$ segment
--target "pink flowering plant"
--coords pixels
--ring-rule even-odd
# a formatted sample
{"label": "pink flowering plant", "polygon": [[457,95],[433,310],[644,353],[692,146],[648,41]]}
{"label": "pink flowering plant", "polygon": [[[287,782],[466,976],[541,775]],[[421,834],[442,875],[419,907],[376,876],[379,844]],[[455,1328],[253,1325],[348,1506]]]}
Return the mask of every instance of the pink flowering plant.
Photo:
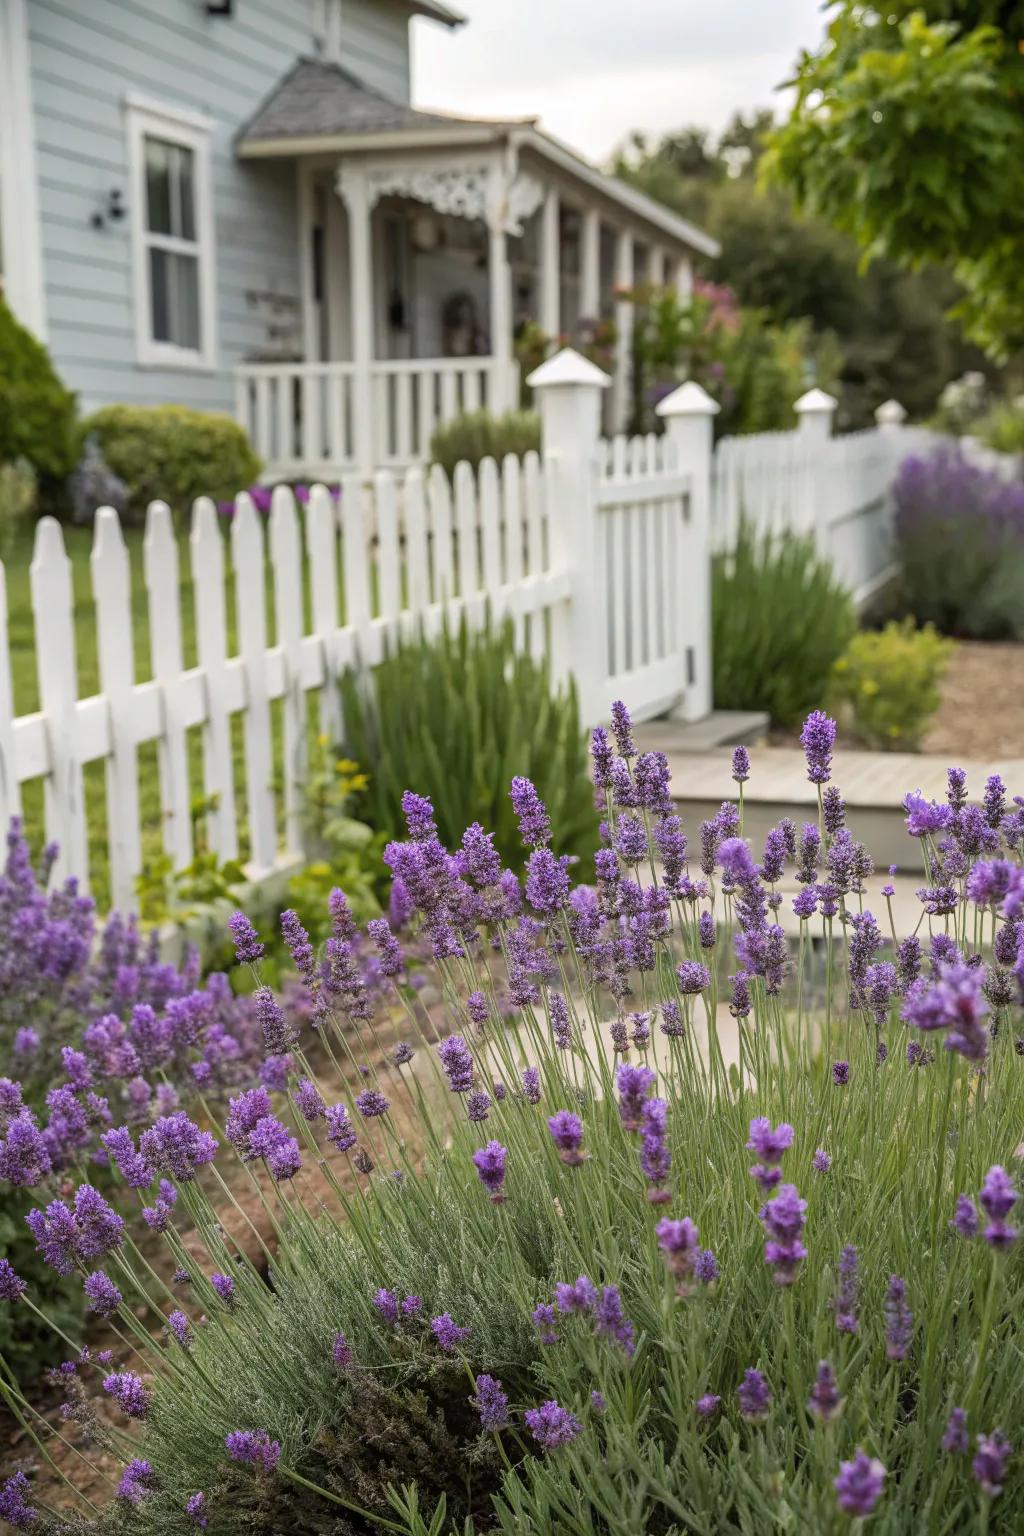
{"label": "pink flowering plant", "polygon": [[[833,780],[834,722],[816,712],[802,736],[819,815],[801,827],[782,820],[755,849],[746,831],[745,786],[756,766],[742,747],[732,756],[737,795],[688,840],[674,810],[665,757],[636,751],[629,714],[618,704],[591,747],[603,838],[591,868],[552,853],[550,816],[529,780],[513,779],[511,795],[527,857],[524,880],[509,875],[479,825],[453,851],[440,845],[430,801],[406,794],[407,838],[387,846],[392,912],[359,930],[340,891],[331,896],[331,934],[318,950],[291,913],[284,934],[308,1000],[301,1027],[260,980],[264,940],[241,913],[231,923],[238,961],[252,970],[265,1052],[283,1071],[228,1098],[105,1129],[100,1139],[140,1212],[125,1220],[87,1180],[87,1152],[58,1178],[39,1165],[28,1225],[47,1264],[77,1278],[106,1338],[68,1337],[60,1472],[67,1481],[100,1449],[106,1494],[83,1475],[79,1502],[49,1466],[53,1433],[8,1371],[0,1390],[36,1452],[2,1484],[0,1512],[15,1528],[48,1531],[441,1533],[840,1532],[1017,1532],[1024,1521],[1019,1455],[1021,1247],[1018,1239],[1024,1094],[1024,803],[991,777],[977,800],[956,768],[942,802],[908,793],[904,815],[924,870],[912,932],[895,931],[892,884],[879,884]],[[46,1297],[0,1266],[4,1301],[46,1313]],[[138,1244],[146,1227],[167,1246],[163,1269]],[[8,1085],[8,1127],[21,1114]]]}

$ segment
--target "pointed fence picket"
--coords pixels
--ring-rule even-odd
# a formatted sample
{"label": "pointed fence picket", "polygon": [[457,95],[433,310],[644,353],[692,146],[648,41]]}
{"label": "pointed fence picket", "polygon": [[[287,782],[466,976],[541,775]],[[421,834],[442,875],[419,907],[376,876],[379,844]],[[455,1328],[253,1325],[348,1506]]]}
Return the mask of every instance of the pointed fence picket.
{"label": "pointed fence picket", "polygon": [[[121,908],[134,907],[145,859],[161,849],[178,871],[194,858],[193,804],[207,844],[224,861],[243,855],[254,880],[301,858],[311,693],[317,696],[319,729],[333,742],[342,737],[339,679],[346,667],[371,668],[402,634],[434,633],[466,614],[472,624],[511,612],[523,641],[540,648],[571,600],[572,580],[565,562],[548,556],[544,478],[535,453],[524,464],[484,462],[477,474],[460,464],[453,487],[442,470],[379,471],[370,487],[354,475],[345,480],[338,503],[325,487],[314,487],[303,517],[289,488],[276,488],[266,525],[247,494],[237,497],[227,537],[213,501],[200,497],[192,509],[188,564],[194,602],[194,636],[184,628],[179,541],[168,505],[156,501],[148,508],[142,549],[143,601],[148,621],[150,678],[135,676],[131,563],[117,514],[110,507],[97,510],[90,561],[101,691],[79,700],[71,571],[59,523],[44,518],[38,526],[31,573],[40,710],[28,716],[13,715],[3,570],[0,565],[0,813],[17,814],[25,781],[43,779],[46,835],[61,845],[59,870],[90,884],[83,768],[101,762],[105,778],[111,898]],[[156,744],[160,815],[142,827],[139,748]],[[202,754],[188,752],[192,732],[201,733]],[[241,751],[235,751],[235,721],[240,721]],[[185,665],[194,640],[195,665]]]}

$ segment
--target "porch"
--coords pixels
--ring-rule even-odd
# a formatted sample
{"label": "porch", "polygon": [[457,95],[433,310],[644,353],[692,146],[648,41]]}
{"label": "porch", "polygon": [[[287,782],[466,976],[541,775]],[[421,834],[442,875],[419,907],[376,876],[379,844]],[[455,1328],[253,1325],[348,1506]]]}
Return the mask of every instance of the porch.
{"label": "porch", "polygon": [[462,412],[483,407],[499,413],[520,403],[518,343],[526,343],[538,363],[546,348],[569,342],[590,352],[614,378],[603,418],[606,431],[622,430],[628,414],[633,288],[642,284],[672,285],[689,292],[694,254],[715,254],[715,242],[662,206],[600,172],[541,132],[533,121],[493,122],[425,114],[374,93],[336,64],[300,60],[239,138],[239,158],[290,160],[294,167],[301,285],[301,349],[247,359],[235,374],[236,414],[263,460],[267,479],[335,477],[425,461],[434,429]]}

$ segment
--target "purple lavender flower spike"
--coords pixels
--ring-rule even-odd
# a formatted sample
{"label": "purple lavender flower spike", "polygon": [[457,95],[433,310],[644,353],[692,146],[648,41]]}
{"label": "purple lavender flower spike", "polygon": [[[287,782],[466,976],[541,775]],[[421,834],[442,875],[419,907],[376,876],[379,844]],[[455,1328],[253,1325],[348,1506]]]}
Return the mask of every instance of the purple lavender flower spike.
{"label": "purple lavender flower spike", "polygon": [[128,1463],[123,1473],[116,1490],[116,1496],[138,1510],[145,1498],[156,1490],[156,1480],[150,1461],[139,1458],[132,1458]]}
{"label": "purple lavender flower spike", "polygon": [[774,1395],[762,1374],[758,1369],[750,1368],[745,1371],[744,1377],[737,1391],[741,1415],[747,1422],[754,1423],[764,1422]]}
{"label": "purple lavender flower spike", "polygon": [[442,1067],[448,1079],[452,1091],[456,1093],[468,1093],[472,1088],[474,1072],[474,1064],[472,1056],[462,1036],[454,1035],[439,1043],[437,1048]]}
{"label": "purple lavender flower spike", "polygon": [[27,1478],[23,1472],[17,1471],[0,1486],[0,1520],[5,1521],[14,1529],[20,1531],[28,1530],[39,1518],[38,1511],[28,1501],[30,1486]]}
{"label": "purple lavender flower spike", "polygon": [[430,1327],[440,1348],[448,1353],[454,1352],[471,1334],[471,1328],[457,1325],[449,1312],[445,1312],[431,1320]]}
{"label": "purple lavender flower spike", "polygon": [[531,780],[519,775],[513,778],[510,793],[514,812],[518,821],[520,836],[526,848],[536,849],[548,843],[551,835],[550,817]]}
{"label": "purple lavender flower spike", "polygon": [[482,1183],[490,1195],[492,1203],[502,1203],[505,1198],[504,1189],[506,1170],[507,1149],[500,1143],[492,1139],[482,1148],[478,1148],[473,1154],[473,1160]]}
{"label": "purple lavender flower spike", "polygon": [[612,703],[610,712],[612,732],[620,758],[628,759],[636,755],[636,750],[632,734],[632,720],[626,705],[621,701],[617,700]]}
{"label": "purple lavender flower spike", "polygon": [[338,1103],[327,1108],[326,1112],[327,1140],[340,1151],[348,1151],[357,1144],[357,1137],[345,1105]]}
{"label": "purple lavender flower spike", "polygon": [[836,737],[836,723],[821,711],[814,711],[807,718],[802,729],[801,744],[805,753],[808,780],[813,784],[822,785],[828,783],[831,777],[832,753]]}
{"label": "purple lavender flower spike", "polygon": [[103,1380],[103,1390],[114,1398],[123,1412],[131,1419],[144,1419],[147,1415],[150,1402],[150,1395],[141,1377],[131,1370],[109,1373]]}
{"label": "purple lavender flower spike", "polygon": [[750,763],[749,754],[746,747],[740,745],[734,748],[732,755],[732,778],[738,784],[744,784],[750,777]]}
{"label": "purple lavender flower spike", "polygon": [[598,1292],[592,1281],[586,1275],[580,1275],[575,1283],[560,1282],[555,1285],[554,1293],[555,1301],[559,1311],[565,1314],[586,1312],[593,1309],[598,1299]]}
{"label": "purple lavender flower spike", "polygon": [[801,1240],[806,1218],[807,1202],[801,1199],[795,1186],[791,1184],[782,1184],[775,1196],[761,1208],[760,1217],[766,1233],[765,1262],[772,1270],[775,1283],[784,1286],[794,1283],[797,1277],[800,1263],[808,1254]]}
{"label": "purple lavender flower spike", "polygon": [[236,959],[241,963],[255,964],[263,955],[265,947],[260,940],[256,931],[246,914],[237,910],[229,920],[228,925],[235,948]]}
{"label": "purple lavender flower spike", "polygon": [[650,1068],[623,1063],[616,1070],[616,1084],[619,1094],[619,1111],[623,1127],[628,1131],[638,1131],[641,1127],[644,1101],[655,1081],[655,1074]]}
{"label": "purple lavender flower spike", "polygon": [[839,1060],[833,1063],[832,1070],[832,1077],[833,1081],[836,1086],[845,1086],[849,1083],[850,1073],[850,1067],[848,1062]]}
{"label": "purple lavender flower spike", "polygon": [[856,1312],[859,1290],[858,1270],[859,1262],[857,1249],[851,1245],[845,1245],[841,1252],[838,1267],[839,1284],[838,1293],[833,1302],[837,1332],[855,1334],[859,1326]]}
{"label": "purple lavender flower spike", "polygon": [[0,1258],[0,1299],[9,1303],[15,1303],[27,1290],[27,1285],[16,1272],[6,1258]]}
{"label": "purple lavender flower spike", "polygon": [[540,1343],[545,1346],[554,1346],[560,1341],[556,1326],[557,1322],[555,1307],[548,1303],[540,1303],[534,1309],[531,1315],[532,1320],[538,1332]]}
{"label": "purple lavender flower spike", "polygon": [[844,1401],[840,1393],[832,1366],[827,1362],[823,1361],[818,1364],[815,1380],[807,1406],[809,1412],[823,1423],[831,1422],[840,1413]]}
{"label": "purple lavender flower spike", "polygon": [[373,1088],[366,1088],[355,1098],[355,1107],[362,1116],[367,1119],[379,1117],[387,1114],[390,1106],[389,1101],[383,1093]]}
{"label": "purple lavender flower spike", "polygon": [[989,1435],[977,1435],[976,1452],[971,1465],[972,1474],[986,1496],[993,1499],[1002,1493],[1006,1475],[1006,1464],[1014,1448],[1001,1429],[997,1428]]}
{"label": "purple lavender flower spike", "polygon": [[954,1407],[949,1415],[941,1441],[941,1449],[949,1454],[960,1455],[965,1454],[969,1448],[969,1440],[966,1411],[961,1407]]}
{"label": "purple lavender flower spike", "polygon": [[896,1361],[905,1360],[909,1352],[913,1330],[913,1316],[906,1302],[906,1285],[901,1277],[894,1275],[890,1279],[884,1307],[886,1327],[886,1352],[889,1359]]}
{"label": "purple lavender flower spike", "polygon": [[714,1416],[718,1411],[721,1405],[721,1396],[713,1393],[705,1393],[695,1402],[695,1411],[699,1419],[705,1420]]}
{"label": "purple lavender flower spike", "polygon": [[708,967],[697,961],[684,961],[676,969],[676,974],[681,992],[685,995],[697,995],[711,986],[711,976]]}
{"label": "purple lavender flower spike", "polygon": [[950,1226],[962,1236],[966,1238],[972,1238],[977,1235],[979,1224],[979,1218],[977,1209],[973,1201],[965,1194],[961,1194],[957,1200],[954,1215],[950,1222]]}
{"label": "purple lavender flower spike", "polygon": [[524,1420],[532,1436],[545,1451],[552,1451],[572,1441],[582,1432],[582,1423],[553,1399],[547,1401],[537,1408],[526,1410]]}
{"label": "purple lavender flower spike", "polygon": [[118,1288],[102,1270],[97,1270],[87,1277],[82,1286],[89,1305],[88,1310],[106,1318],[113,1314],[124,1298]]}
{"label": "purple lavender flower spike", "polygon": [[475,1394],[471,1401],[478,1413],[482,1430],[495,1433],[509,1426],[509,1402],[500,1380],[485,1373],[481,1373],[476,1377]]}
{"label": "purple lavender flower spike", "polygon": [[237,1430],[229,1433],[225,1438],[225,1446],[231,1460],[255,1466],[259,1471],[269,1475],[276,1469],[281,1456],[282,1449],[279,1442],[272,1439],[265,1430]]}
{"label": "purple lavender flower spike", "polygon": [[230,1307],[233,1303],[235,1298],[235,1282],[232,1277],[215,1271],[210,1277],[211,1286],[219,1298],[225,1305]]}
{"label": "purple lavender flower spike", "polygon": [[619,1289],[614,1286],[605,1286],[593,1309],[595,1333],[599,1336],[609,1338],[620,1344],[628,1356],[632,1355],[634,1347],[634,1328],[632,1322],[624,1316]]}
{"label": "purple lavender flower spike", "polygon": [[829,1154],[823,1148],[818,1148],[815,1153],[812,1160],[812,1167],[816,1172],[824,1174],[830,1170],[832,1164],[832,1160]]}
{"label": "purple lavender flower spike", "polygon": [[995,1164],[987,1172],[979,1194],[979,1203],[990,1220],[984,1231],[984,1238],[992,1247],[999,1248],[1007,1247],[1014,1242],[1018,1231],[1004,1220],[1020,1197],[1004,1168]]}
{"label": "purple lavender flower spike", "polygon": [[560,1160],[568,1166],[577,1166],[586,1160],[587,1154],[582,1150],[583,1126],[581,1118],[569,1110],[560,1110],[547,1119],[548,1128],[559,1154]]}
{"label": "purple lavender flower spike", "polygon": [[857,1516],[865,1516],[871,1514],[883,1492],[886,1470],[881,1462],[858,1449],[852,1460],[840,1462],[840,1470],[833,1481],[839,1506],[844,1512]]}
{"label": "purple lavender flower spike", "polygon": [[201,1490],[189,1497],[185,1504],[186,1511],[195,1526],[200,1529],[206,1529],[210,1523],[206,1514],[206,1496]]}

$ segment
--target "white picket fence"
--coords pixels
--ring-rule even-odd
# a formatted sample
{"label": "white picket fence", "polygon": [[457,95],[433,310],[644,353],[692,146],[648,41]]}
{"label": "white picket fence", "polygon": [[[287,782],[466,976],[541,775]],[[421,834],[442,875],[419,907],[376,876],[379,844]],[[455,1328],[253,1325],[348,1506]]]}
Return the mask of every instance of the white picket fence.
{"label": "white picket fence", "polygon": [[[99,763],[105,778],[111,900],[122,909],[135,906],[137,877],[156,831],[140,824],[140,752],[155,745],[159,783],[159,838],[173,868],[185,868],[193,858],[192,801],[198,791],[210,803],[204,820],[209,845],[224,860],[245,853],[254,880],[301,858],[306,757],[314,699],[319,730],[335,741],[343,738],[339,679],[345,668],[370,669],[400,633],[437,632],[445,621],[512,618],[517,645],[549,660],[554,679],[575,678],[584,725],[606,718],[611,699],[622,698],[640,721],[671,710],[698,719],[711,709],[710,573],[712,549],[729,549],[742,516],[767,533],[790,526],[812,534],[844,583],[861,599],[879,583],[890,561],[891,481],[904,455],[935,444],[935,435],[902,427],[891,404],[876,430],[831,438],[831,403],[817,391],[803,398],[798,431],[711,442],[715,404],[695,383],[684,384],[659,406],[667,430],[660,436],[604,441],[599,438],[601,391],[609,381],[592,365],[567,350],[530,376],[542,421],[542,453],[457,468],[451,485],[440,468],[344,475],[338,501],[321,484],[301,509],[288,487],[277,487],[266,522],[242,494],[227,525],[206,497],[193,507],[185,565],[168,506],[154,501],[146,517],[143,570],[149,638],[148,678],[135,675],[131,564],[117,515],[110,507],[97,510],[91,561],[100,691],[79,698],[72,574],[60,524],[46,517],[38,527],[30,578],[39,708],[14,715],[5,584],[0,565],[0,822],[20,810],[25,785],[43,781],[46,834],[60,845],[59,872],[90,882],[85,769]],[[187,599],[194,608],[194,633],[186,633]]]}

